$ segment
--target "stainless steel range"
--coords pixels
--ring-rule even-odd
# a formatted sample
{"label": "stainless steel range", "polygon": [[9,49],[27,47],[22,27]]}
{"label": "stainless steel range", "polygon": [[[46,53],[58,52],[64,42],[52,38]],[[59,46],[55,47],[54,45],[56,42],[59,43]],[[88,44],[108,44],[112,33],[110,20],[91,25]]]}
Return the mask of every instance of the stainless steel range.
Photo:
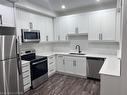
{"label": "stainless steel range", "polygon": [[36,56],[35,50],[29,50],[25,51],[22,51],[21,58],[23,60],[30,61],[31,75],[32,88],[35,88],[41,84],[48,79],[48,70],[47,61],[47,57],[43,56]]}

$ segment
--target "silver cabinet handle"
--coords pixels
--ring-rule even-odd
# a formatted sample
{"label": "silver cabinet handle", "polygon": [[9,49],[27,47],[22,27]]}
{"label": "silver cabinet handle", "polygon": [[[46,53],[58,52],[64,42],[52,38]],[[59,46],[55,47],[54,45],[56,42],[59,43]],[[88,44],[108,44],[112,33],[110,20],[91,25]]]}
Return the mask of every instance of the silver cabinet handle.
{"label": "silver cabinet handle", "polygon": [[51,70],[49,71],[51,72],[55,70],[53,69]]}
{"label": "silver cabinet handle", "polygon": [[50,40],[49,39],[48,34],[46,37],[46,41]]}
{"label": "silver cabinet handle", "polygon": [[103,34],[101,32],[101,40],[103,40]]}
{"label": "silver cabinet handle", "polygon": [[55,62],[51,62],[49,63],[50,65],[54,63]]}
{"label": "silver cabinet handle", "polygon": [[76,61],[73,61],[73,66],[76,66]]}
{"label": "silver cabinet handle", "polygon": [[65,65],[65,60],[63,60],[63,65]]}
{"label": "silver cabinet handle", "polygon": [[53,59],[53,57],[49,57],[49,59]]}
{"label": "silver cabinet handle", "polygon": [[100,39],[100,32],[99,34],[99,41]]}
{"label": "silver cabinet handle", "polygon": [[0,15],[0,22],[1,26],[3,23],[2,19],[2,15]]}
{"label": "silver cabinet handle", "polygon": [[60,34],[58,37],[58,42],[60,39]]}

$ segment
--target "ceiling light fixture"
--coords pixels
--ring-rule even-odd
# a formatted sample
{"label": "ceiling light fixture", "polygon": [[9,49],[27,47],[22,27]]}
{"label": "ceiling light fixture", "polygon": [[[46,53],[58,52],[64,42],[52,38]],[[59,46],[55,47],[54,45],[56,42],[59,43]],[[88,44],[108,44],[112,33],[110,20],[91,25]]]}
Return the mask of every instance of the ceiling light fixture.
{"label": "ceiling light fixture", "polygon": [[65,5],[62,5],[61,8],[64,9],[66,8]]}
{"label": "ceiling light fixture", "polygon": [[100,0],[95,0],[98,2],[100,2]]}

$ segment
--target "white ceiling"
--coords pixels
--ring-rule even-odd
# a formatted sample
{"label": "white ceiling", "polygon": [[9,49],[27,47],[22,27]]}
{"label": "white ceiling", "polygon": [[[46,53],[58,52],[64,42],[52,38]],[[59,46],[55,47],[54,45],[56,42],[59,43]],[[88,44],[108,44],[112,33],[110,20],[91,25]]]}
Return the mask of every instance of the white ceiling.
{"label": "white ceiling", "polygon": [[[44,7],[48,9],[50,9],[57,12],[65,11],[78,8],[88,6],[101,4],[113,2],[112,3],[114,2],[115,4],[117,0],[100,0],[100,2],[98,2],[95,0],[27,0],[27,1],[37,5],[40,6]],[[61,5],[63,4],[67,7],[66,8],[65,10],[61,9]]]}

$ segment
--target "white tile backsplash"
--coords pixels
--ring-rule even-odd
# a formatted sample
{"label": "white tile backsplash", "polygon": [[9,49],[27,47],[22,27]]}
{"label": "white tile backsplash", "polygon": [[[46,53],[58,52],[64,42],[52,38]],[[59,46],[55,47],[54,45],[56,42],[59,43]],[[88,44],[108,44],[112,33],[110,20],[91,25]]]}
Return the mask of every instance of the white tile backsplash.
{"label": "white tile backsplash", "polygon": [[51,46],[53,47],[53,52],[68,52],[72,49],[71,48],[70,42],[57,42],[59,43],[55,43]]}
{"label": "white tile backsplash", "polygon": [[88,52],[91,53],[104,54],[111,54],[116,55],[117,53],[118,48],[119,50],[119,43],[117,42],[89,42],[88,46],[89,48],[88,47]]}
{"label": "white tile backsplash", "polygon": [[48,43],[33,43],[35,44],[29,43],[30,44],[27,43],[25,44],[23,44],[20,46],[21,50],[35,49],[37,54],[48,52],[52,52],[53,50],[52,51],[53,47],[52,49],[52,44]]}
{"label": "white tile backsplash", "polygon": [[70,52],[75,50],[75,46],[78,45],[82,46],[81,47],[81,51],[83,51],[85,53],[89,53],[104,54],[108,54],[117,55],[117,50],[119,50],[119,43],[115,42],[88,42],[88,40],[72,40],[69,42],[63,42],[49,43],[45,43],[31,44],[33,43],[25,44],[21,45],[21,49],[24,50],[34,48],[36,50],[37,54],[51,52]]}
{"label": "white tile backsplash", "polygon": [[71,40],[71,49],[74,50],[75,50],[76,45],[80,45],[81,51],[86,52],[88,51],[88,40]]}

